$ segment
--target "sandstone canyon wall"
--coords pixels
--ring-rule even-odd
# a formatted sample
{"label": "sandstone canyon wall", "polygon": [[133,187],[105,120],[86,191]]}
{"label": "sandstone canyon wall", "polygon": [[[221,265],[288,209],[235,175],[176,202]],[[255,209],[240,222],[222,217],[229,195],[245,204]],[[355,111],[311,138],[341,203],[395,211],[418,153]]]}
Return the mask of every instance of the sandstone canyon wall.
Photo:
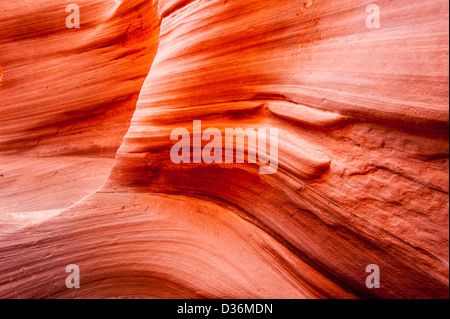
{"label": "sandstone canyon wall", "polygon": [[[449,153],[448,2],[443,0],[405,1],[379,1],[381,28],[366,27],[367,6],[376,2],[359,0],[155,0],[11,1],[0,1],[0,298],[449,298]],[[192,131],[195,120],[201,120],[202,129],[215,128],[224,133],[226,128],[278,129],[278,171],[274,174],[260,174],[260,164],[180,163],[171,162],[171,132],[178,127]],[[81,268],[81,288],[67,290],[65,268],[72,263]],[[67,29],[65,7],[76,2],[81,10],[81,28]],[[366,266],[376,264],[382,273],[379,290],[366,287]],[[237,152],[245,150],[245,145],[224,145],[224,149],[236,147]]]}

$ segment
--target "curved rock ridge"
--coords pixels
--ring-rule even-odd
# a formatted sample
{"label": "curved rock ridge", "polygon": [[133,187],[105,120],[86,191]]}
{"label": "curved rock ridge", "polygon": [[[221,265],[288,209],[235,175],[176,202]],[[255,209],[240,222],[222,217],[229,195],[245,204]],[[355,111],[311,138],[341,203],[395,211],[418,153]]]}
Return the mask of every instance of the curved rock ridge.
{"label": "curved rock ridge", "polygon": [[113,1],[78,1],[81,18],[81,28],[67,29],[66,24],[68,2],[49,0],[14,2],[2,0],[0,4],[0,61],[2,78],[0,85],[0,186],[0,213],[18,213],[29,210],[40,211],[66,208],[99,188],[108,176],[115,154],[128,128],[142,84],[149,70],[158,45],[159,23],[151,4],[146,1],[125,1],[119,5]]}
{"label": "curved rock ridge", "polygon": [[[8,182],[2,186],[0,261],[0,297],[33,298],[449,298],[449,152],[448,1],[380,1],[381,28],[369,29],[366,25],[368,1],[290,0],[208,0],[100,1],[85,1],[88,22],[69,36],[53,11],[61,2],[42,1],[46,6],[33,34],[12,3],[0,17],[10,31],[0,30],[0,62],[4,70],[0,94],[6,97],[0,108],[2,167]],[[185,164],[171,161],[172,131],[185,128],[195,140],[195,121],[201,121],[201,129],[214,128],[225,137],[227,128],[278,129],[277,172],[261,175],[261,163],[247,163],[258,150],[245,143],[222,144],[224,151],[235,148],[234,158],[244,151],[246,163],[193,163],[195,154]],[[80,73],[71,80],[51,72],[37,79],[40,70],[64,63],[74,63]],[[76,263],[81,270],[81,289],[67,289],[65,267]],[[377,265],[381,271],[380,288],[371,290],[366,284],[368,265]],[[32,172],[30,188],[19,172]],[[49,82],[55,86],[51,96],[43,88]],[[50,193],[60,185],[60,199]],[[83,43],[72,49],[67,48],[77,39]],[[77,127],[73,135],[61,128]],[[49,163],[60,169],[54,176]],[[25,113],[23,123],[14,120]],[[75,182],[61,184],[68,177]],[[37,46],[44,39],[49,45]],[[194,154],[197,146],[189,142]]]}
{"label": "curved rock ridge", "polygon": [[13,153],[27,151],[33,155],[44,156],[73,155],[105,156],[113,158],[127,130],[143,82],[148,72],[158,44],[159,23],[151,4],[143,0],[124,1],[120,6],[113,0],[78,1],[81,18],[80,28],[68,29],[66,25],[68,1],[27,1],[22,6],[8,1],[1,1],[2,13],[0,17],[0,59],[4,75],[1,83],[0,118],[0,152]]}

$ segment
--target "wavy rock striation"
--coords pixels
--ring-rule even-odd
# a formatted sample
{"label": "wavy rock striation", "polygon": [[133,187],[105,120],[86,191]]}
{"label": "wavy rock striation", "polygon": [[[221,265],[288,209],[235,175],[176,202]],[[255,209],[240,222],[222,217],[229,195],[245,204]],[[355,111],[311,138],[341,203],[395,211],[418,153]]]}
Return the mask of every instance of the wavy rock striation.
{"label": "wavy rock striation", "polygon": [[[83,0],[85,22],[79,30],[66,30],[63,1],[43,1],[34,21],[26,18],[37,8],[7,3],[0,17],[0,63],[4,69],[0,90],[0,140],[2,185],[0,261],[0,297],[39,298],[52,297],[100,298],[133,297],[170,298],[449,298],[448,236],[449,182],[448,2],[439,0],[381,2],[381,29],[369,29],[365,26],[367,1],[233,0],[153,1],[127,0],[120,2]],[[260,175],[259,164],[174,164],[170,159],[172,129],[191,129],[194,120],[202,120],[202,128],[217,128],[223,133],[226,128],[278,128],[278,171],[271,175]],[[66,265],[78,264],[82,272],[80,289],[65,288]],[[381,269],[381,289],[366,288],[366,266],[376,263]]]}

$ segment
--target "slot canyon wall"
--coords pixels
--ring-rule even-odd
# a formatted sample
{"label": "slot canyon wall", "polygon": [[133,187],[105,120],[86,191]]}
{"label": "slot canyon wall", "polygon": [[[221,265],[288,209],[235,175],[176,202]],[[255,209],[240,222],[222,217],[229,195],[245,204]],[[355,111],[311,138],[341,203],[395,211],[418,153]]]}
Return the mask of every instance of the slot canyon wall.
{"label": "slot canyon wall", "polygon": [[[449,298],[449,38],[449,3],[443,0],[408,1],[322,0],[70,0],[27,0],[20,3],[0,0],[0,298]],[[202,129],[216,128],[223,134],[226,128],[278,128],[278,171],[274,174],[260,174],[260,164],[173,163],[171,132],[179,127],[193,131],[194,120],[201,120]],[[66,265],[78,264],[82,276],[80,289],[66,288]],[[66,5],[73,3],[80,6],[81,28],[66,28]],[[381,269],[380,289],[368,289],[366,266],[376,264]],[[381,28],[367,28],[368,4],[380,6]],[[223,145],[241,152],[246,144]]]}

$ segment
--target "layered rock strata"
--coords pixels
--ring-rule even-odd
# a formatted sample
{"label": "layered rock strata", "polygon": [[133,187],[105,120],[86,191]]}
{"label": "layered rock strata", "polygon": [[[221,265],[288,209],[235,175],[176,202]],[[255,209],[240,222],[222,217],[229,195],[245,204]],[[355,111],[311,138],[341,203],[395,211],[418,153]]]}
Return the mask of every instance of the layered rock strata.
{"label": "layered rock strata", "polygon": [[[449,123],[448,60],[448,1],[380,1],[381,28],[366,28],[367,7],[372,1],[309,1],[286,0],[126,1],[117,4],[112,1],[84,1],[86,23],[78,30],[66,30],[61,21],[63,1],[45,1],[33,23],[23,17],[37,8],[25,6],[18,12],[17,5],[8,3],[0,18],[0,63],[4,69],[0,88],[0,145],[4,170],[16,173],[1,190],[3,231],[0,247],[0,297],[39,298],[49,297],[102,298],[129,297],[173,298],[448,298]],[[192,163],[175,164],[171,159],[171,132],[178,127],[191,130],[195,120],[201,120],[202,128],[216,128],[224,133],[226,128],[278,128],[278,171],[273,175],[260,174],[260,164]],[[51,162],[62,170],[61,177],[39,177],[45,189],[27,186],[20,174],[37,175]],[[80,289],[67,289],[64,283],[67,264],[78,264],[82,273]],[[369,289],[366,285],[366,266],[376,264],[381,269],[381,289]],[[64,187],[59,198],[44,191],[53,185]],[[96,179],[92,177],[97,167],[105,169]],[[85,189],[79,184],[87,179],[93,182]],[[20,198],[26,199],[26,205],[12,205]],[[65,197],[73,189],[79,189],[77,196]],[[73,183],[60,184],[63,178],[75,179]],[[236,145],[237,150],[245,151],[245,145]]]}

